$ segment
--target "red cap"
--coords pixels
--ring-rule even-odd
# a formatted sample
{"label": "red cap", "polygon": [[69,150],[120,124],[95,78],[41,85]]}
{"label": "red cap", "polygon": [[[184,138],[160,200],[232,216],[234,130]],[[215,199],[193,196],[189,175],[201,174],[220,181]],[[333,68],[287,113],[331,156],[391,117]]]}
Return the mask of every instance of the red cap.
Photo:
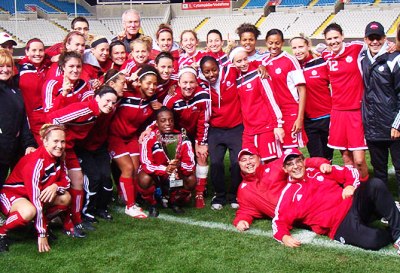
{"label": "red cap", "polygon": [[238,154],[238,160],[240,160],[241,156],[245,155],[246,154],[254,155],[258,155],[258,153],[255,149],[251,148],[245,148],[241,150]]}
{"label": "red cap", "polygon": [[282,158],[282,161],[284,164],[286,160],[289,156],[294,155],[302,156],[303,155],[301,151],[299,149],[295,148],[292,148],[284,150]]}

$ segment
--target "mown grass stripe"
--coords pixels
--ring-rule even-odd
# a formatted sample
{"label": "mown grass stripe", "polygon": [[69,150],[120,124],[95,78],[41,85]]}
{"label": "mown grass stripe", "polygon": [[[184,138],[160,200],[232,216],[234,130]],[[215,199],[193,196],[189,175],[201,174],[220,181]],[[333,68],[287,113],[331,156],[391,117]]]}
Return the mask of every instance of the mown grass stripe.
{"label": "mown grass stripe", "polygon": [[[377,255],[388,256],[398,256],[394,248],[386,248],[376,251],[366,250],[349,245],[344,245],[338,242],[327,239],[322,238],[318,236],[313,232],[306,230],[299,230],[293,232],[293,236],[298,239],[303,243],[301,244],[307,244],[321,247],[352,251],[353,252],[363,252]],[[234,232],[238,232],[234,226],[230,225],[221,223],[206,221],[200,221],[189,218],[183,217],[178,217],[170,215],[164,214],[160,214],[158,218],[165,221],[207,228],[214,229],[224,230]],[[271,231],[266,231],[256,228],[252,228],[245,232],[245,234],[249,234],[257,236],[261,236],[271,238],[273,237]]]}

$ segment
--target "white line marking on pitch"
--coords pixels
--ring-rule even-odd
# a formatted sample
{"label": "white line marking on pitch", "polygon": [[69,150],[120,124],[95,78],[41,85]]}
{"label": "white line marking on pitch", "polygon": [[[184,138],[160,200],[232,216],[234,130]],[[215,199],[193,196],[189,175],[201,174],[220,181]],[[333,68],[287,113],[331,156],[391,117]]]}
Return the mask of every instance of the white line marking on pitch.
{"label": "white line marking on pitch", "polygon": [[[323,247],[343,250],[344,249],[351,251],[358,252],[363,252],[377,255],[390,256],[398,256],[394,248],[390,249],[386,248],[376,251],[366,250],[349,245],[344,245],[336,241],[322,238],[318,236],[313,232],[306,230],[300,230],[293,233],[294,237],[300,240],[304,244],[308,244]],[[221,223],[206,221],[200,221],[189,218],[172,216],[173,215],[160,214],[158,218],[170,222],[179,223],[194,226],[202,227],[206,228],[224,230],[234,232],[239,232],[236,228],[231,225]],[[271,231],[266,231],[259,229],[255,228],[251,228],[243,234],[248,234],[273,238]]]}

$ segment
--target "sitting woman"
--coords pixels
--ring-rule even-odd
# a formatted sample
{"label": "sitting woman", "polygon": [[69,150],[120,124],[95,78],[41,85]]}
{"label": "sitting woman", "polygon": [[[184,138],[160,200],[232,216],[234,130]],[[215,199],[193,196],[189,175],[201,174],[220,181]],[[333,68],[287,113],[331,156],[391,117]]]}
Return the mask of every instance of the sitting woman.
{"label": "sitting woman", "polygon": [[0,227],[0,252],[8,251],[8,247],[6,239],[6,235],[9,230],[26,225],[32,220],[34,220],[38,235],[38,248],[39,252],[49,252],[50,248],[47,237],[47,227],[46,222],[59,213],[66,210],[70,203],[71,197],[67,190],[70,185],[70,181],[67,176],[64,158],[65,144],[65,130],[63,126],[57,125],[46,124],[41,127],[40,133],[43,143],[36,151],[27,155],[20,160],[10,175],[5,184],[0,192],[1,209],[2,213],[8,217],[6,223]]}
{"label": "sitting woman", "polygon": [[[172,209],[176,213],[181,213],[185,212],[178,205],[190,202],[191,192],[196,186],[196,178],[194,174],[194,169],[195,165],[193,148],[189,139],[179,133],[179,131],[174,130],[174,119],[172,111],[163,105],[156,113],[156,129],[151,131],[149,135],[145,137],[141,146],[141,169],[138,176],[139,189],[144,199],[150,204],[149,211],[149,216],[154,217],[158,217],[158,212],[156,208],[156,201],[154,197],[155,185],[159,186],[169,188],[169,203]],[[169,159],[166,154],[163,148],[162,137],[166,134],[172,134],[176,133],[183,142],[177,145],[177,151],[174,159]],[[166,184],[173,173],[176,179],[183,179],[183,187],[172,187]]]}

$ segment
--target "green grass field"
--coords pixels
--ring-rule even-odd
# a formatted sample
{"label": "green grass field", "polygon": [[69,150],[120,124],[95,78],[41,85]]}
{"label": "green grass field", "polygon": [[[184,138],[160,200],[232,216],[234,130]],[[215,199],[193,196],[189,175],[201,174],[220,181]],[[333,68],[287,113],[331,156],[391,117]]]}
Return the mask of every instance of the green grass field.
{"label": "green grass field", "polygon": [[[346,247],[331,241],[327,237],[317,236],[308,231],[296,230],[294,234],[305,243],[298,249],[289,249],[276,242],[271,236],[271,220],[257,220],[249,231],[241,234],[235,231],[231,224],[235,211],[229,207],[217,212],[211,210],[208,205],[203,211],[187,207],[185,215],[175,215],[167,209],[162,210],[159,219],[132,219],[124,215],[121,207],[113,206],[111,210],[115,219],[111,222],[100,221],[97,225],[97,230],[89,233],[86,239],[72,239],[62,235],[60,230],[56,230],[59,239],[51,244],[52,248],[50,253],[41,254],[37,252],[36,239],[26,231],[23,235],[14,233],[10,236],[14,241],[10,247],[10,252],[0,254],[0,272],[170,272],[364,272],[398,272],[400,267],[400,258],[395,253],[394,248],[390,246],[378,252],[366,251],[352,247]],[[340,163],[339,154],[335,155],[335,162]]]}

